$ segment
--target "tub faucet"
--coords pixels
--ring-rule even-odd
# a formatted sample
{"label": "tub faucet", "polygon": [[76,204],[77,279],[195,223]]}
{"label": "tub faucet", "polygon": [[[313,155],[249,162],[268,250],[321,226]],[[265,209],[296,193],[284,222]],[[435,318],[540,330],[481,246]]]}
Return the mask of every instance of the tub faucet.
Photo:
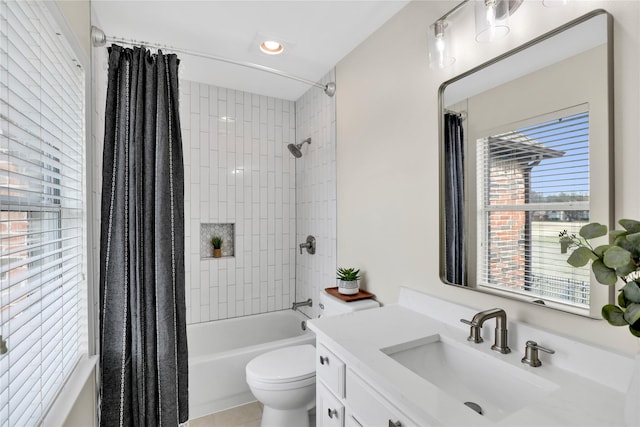
{"label": "tub faucet", "polygon": [[301,302],[293,302],[292,306],[292,310],[297,310],[298,307],[303,306],[312,306],[312,299],[310,298],[305,301]]}
{"label": "tub faucet", "polygon": [[507,330],[506,326],[507,322],[506,313],[503,309],[495,308],[476,313],[471,321],[462,318],[460,322],[470,325],[470,334],[467,340],[476,343],[484,342],[481,336],[481,329],[485,321],[492,318],[496,318],[495,338],[495,342],[491,349],[504,354],[510,353],[511,351],[507,344]]}

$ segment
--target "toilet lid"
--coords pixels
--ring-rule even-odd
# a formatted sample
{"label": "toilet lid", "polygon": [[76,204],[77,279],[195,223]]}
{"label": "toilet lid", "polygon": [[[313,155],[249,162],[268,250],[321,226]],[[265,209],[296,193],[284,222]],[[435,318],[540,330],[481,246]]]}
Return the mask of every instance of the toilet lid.
{"label": "toilet lid", "polygon": [[276,383],[287,382],[291,382],[306,379],[315,376],[315,347],[309,344],[296,346],[286,347],[272,351],[266,353],[256,357],[247,364],[246,369],[247,375],[264,382]]}

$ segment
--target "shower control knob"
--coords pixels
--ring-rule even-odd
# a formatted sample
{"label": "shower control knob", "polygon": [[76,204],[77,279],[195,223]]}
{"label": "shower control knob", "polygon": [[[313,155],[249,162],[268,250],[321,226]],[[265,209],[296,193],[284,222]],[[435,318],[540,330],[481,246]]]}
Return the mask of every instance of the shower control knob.
{"label": "shower control knob", "polygon": [[320,364],[322,365],[329,364],[329,358],[326,356],[320,356]]}
{"label": "shower control knob", "polygon": [[300,254],[304,253],[303,252],[303,249],[306,249],[307,253],[311,254],[311,255],[315,254],[316,250],[316,240],[314,236],[310,235],[306,237],[306,241],[304,242],[299,245],[300,249]]}

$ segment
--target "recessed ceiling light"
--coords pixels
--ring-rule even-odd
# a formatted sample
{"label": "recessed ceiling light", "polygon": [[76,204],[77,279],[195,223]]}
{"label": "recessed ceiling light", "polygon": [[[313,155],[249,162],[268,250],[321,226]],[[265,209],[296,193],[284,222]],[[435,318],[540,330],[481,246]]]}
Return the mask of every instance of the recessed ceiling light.
{"label": "recessed ceiling light", "polygon": [[270,40],[266,41],[263,41],[260,45],[260,50],[264,53],[272,55],[274,55],[282,53],[284,49],[283,45],[276,41]]}

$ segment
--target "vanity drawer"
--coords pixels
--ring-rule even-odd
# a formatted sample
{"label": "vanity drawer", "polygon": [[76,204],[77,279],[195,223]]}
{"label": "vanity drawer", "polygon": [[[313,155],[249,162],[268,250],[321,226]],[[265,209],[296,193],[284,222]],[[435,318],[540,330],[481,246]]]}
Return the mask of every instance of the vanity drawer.
{"label": "vanity drawer", "polygon": [[363,426],[378,427],[396,426],[403,427],[417,426],[402,413],[364,381],[350,370],[347,370],[346,377],[347,400],[350,411],[348,415],[354,419],[359,424]]}
{"label": "vanity drawer", "polygon": [[345,414],[345,406],[335,397],[331,391],[321,383],[317,383],[316,418],[316,423],[318,427],[345,427],[345,422],[344,418]]}
{"label": "vanity drawer", "polygon": [[340,398],[345,398],[345,363],[333,353],[321,344],[317,344],[316,374],[316,378],[320,380],[336,395]]}

